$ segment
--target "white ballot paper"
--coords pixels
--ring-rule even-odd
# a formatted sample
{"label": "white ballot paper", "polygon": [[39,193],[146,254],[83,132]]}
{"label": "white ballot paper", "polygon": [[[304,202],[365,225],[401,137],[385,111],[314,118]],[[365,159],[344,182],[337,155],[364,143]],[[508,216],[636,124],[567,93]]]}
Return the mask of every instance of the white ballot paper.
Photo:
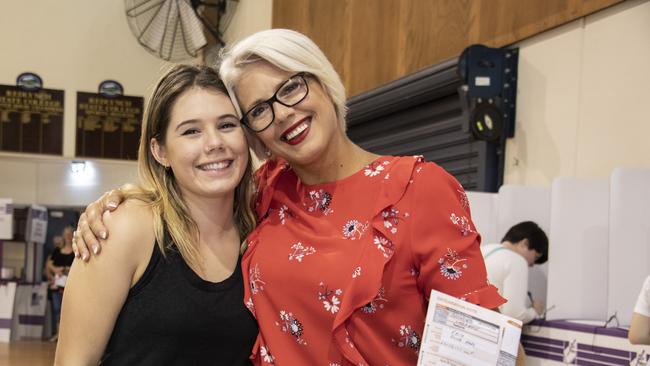
{"label": "white ballot paper", "polygon": [[521,321],[467,302],[437,291],[432,290],[430,298],[424,331],[417,366],[441,365],[468,366],[514,366],[516,359],[522,327]]}

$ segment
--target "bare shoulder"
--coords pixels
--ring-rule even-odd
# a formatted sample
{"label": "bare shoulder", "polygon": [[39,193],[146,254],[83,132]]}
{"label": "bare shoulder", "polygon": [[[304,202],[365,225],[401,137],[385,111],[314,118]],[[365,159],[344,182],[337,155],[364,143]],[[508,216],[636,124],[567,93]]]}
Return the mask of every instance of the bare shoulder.
{"label": "bare shoulder", "polygon": [[[136,199],[130,199],[122,203],[114,212],[106,211],[103,215],[103,221],[111,233],[111,236],[118,236],[122,237],[126,235],[130,236],[146,234],[153,231],[153,213],[150,204]],[[114,231],[118,235],[113,235]]]}
{"label": "bare shoulder", "polygon": [[102,242],[102,248],[106,247],[103,251],[105,256],[113,251],[118,252],[113,254],[122,257],[123,255],[137,257],[134,259],[146,259],[155,240],[153,214],[150,204],[136,199],[130,199],[121,204],[114,212],[105,212],[103,216],[103,220],[111,236]]}

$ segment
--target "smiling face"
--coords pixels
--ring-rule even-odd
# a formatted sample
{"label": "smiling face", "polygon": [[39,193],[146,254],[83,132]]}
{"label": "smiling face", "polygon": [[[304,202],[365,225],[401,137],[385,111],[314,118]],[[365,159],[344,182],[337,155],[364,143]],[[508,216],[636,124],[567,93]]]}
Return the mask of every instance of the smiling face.
{"label": "smiling face", "polygon": [[[301,101],[291,107],[276,102],[272,105],[275,118],[270,126],[256,135],[274,155],[286,160],[293,165],[300,166],[310,165],[326,155],[340,139],[344,138],[344,133],[337,122],[337,116],[333,103],[318,81],[311,76],[307,75],[303,78],[307,82],[308,93]],[[279,89],[296,73],[281,70],[263,61],[258,61],[247,66],[242,70],[242,74],[235,86],[235,91],[242,111],[251,111],[257,104],[265,101],[274,96]]]}
{"label": "smiling face", "polygon": [[230,99],[224,94],[214,90],[194,87],[182,93],[174,103],[165,135],[165,141],[161,143],[153,137],[151,141],[151,152],[159,163],[170,168],[184,197],[192,196],[205,198],[214,197],[232,196],[246,169],[249,157],[248,148],[243,130]]}

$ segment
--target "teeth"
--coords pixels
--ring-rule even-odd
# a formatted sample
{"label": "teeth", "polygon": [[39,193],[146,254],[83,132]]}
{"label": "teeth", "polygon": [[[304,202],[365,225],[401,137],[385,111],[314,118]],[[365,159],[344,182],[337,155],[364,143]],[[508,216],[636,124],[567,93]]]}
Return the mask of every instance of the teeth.
{"label": "teeth", "polygon": [[307,123],[303,122],[296,128],[287,134],[286,135],[286,140],[290,140],[294,138],[304,131],[308,126]]}
{"label": "teeth", "polygon": [[225,160],[227,161],[222,161],[214,163],[206,164],[200,166],[200,169],[205,170],[215,170],[227,168],[230,165],[231,161],[229,160]]}

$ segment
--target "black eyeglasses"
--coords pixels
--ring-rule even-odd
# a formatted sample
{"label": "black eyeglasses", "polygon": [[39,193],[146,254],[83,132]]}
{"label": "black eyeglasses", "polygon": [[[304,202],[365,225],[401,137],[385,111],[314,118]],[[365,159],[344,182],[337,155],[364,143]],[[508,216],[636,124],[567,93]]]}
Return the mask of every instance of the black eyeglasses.
{"label": "black eyeglasses", "polygon": [[292,76],[281,85],[276,91],[273,96],[265,101],[258,103],[245,113],[242,119],[242,123],[251,130],[257,132],[261,132],[269,127],[273,122],[275,118],[273,103],[277,102],[287,107],[291,107],[301,102],[309,93],[308,83],[305,77],[308,73],[302,72]]}

